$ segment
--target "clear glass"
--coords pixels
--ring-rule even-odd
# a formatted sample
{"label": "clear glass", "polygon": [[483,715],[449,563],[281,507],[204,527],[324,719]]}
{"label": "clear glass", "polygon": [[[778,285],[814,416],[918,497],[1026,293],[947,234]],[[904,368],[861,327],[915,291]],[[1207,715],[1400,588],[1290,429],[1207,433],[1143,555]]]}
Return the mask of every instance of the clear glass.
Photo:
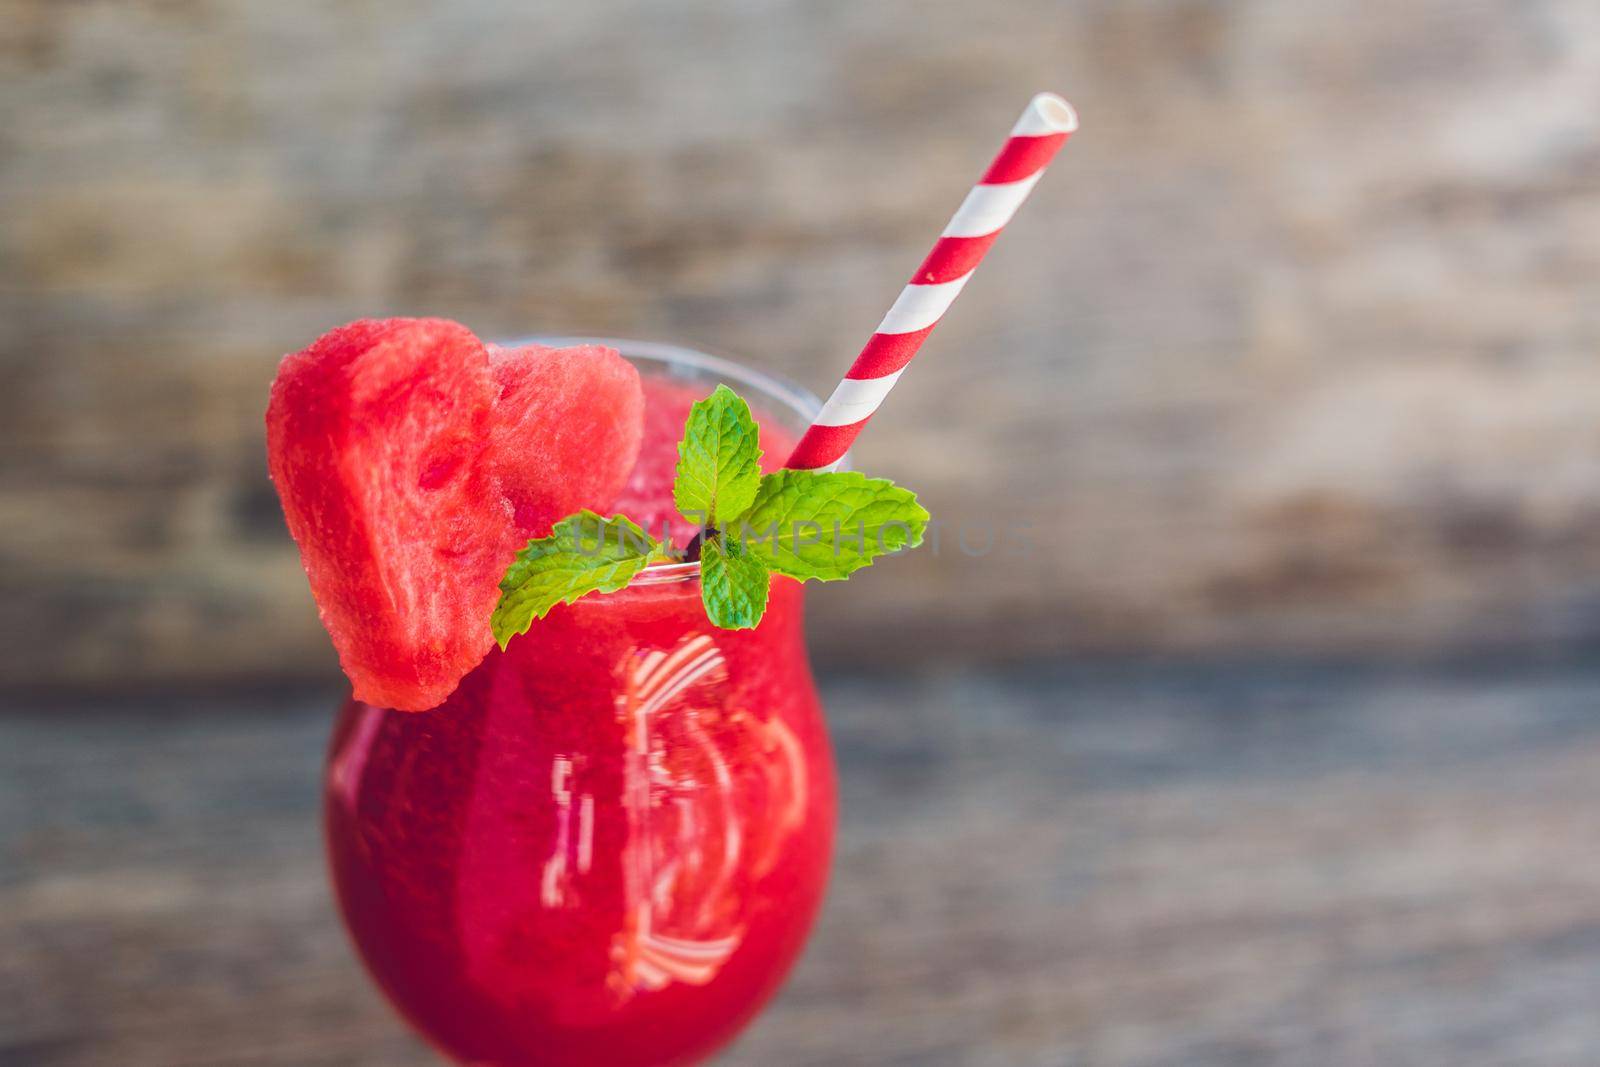
{"label": "clear glass", "polygon": [[[333,879],[347,927],[374,978],[407,1019],[440,1050],[460,1063],[501,1067],[653,1067],[696,1063],[735,1036],[779,986],[803,946],[824,894],[836,811],[834,765],[804,645],[802,587],[775,578],[767,615],[755,630],[734,632],[710,627],[699,604],[698,563],[651,567],[623,592],[559,607],[503,653],[494,650],[443,705],[426,713],[402,713],[349,702],[338,717],[326,772],[325,823]],[[705,394],[724,381],[796,436],[817,409],[815,397],[730,362],[674,346],[608,340],[638,365],[648,382],[686,384]]]}

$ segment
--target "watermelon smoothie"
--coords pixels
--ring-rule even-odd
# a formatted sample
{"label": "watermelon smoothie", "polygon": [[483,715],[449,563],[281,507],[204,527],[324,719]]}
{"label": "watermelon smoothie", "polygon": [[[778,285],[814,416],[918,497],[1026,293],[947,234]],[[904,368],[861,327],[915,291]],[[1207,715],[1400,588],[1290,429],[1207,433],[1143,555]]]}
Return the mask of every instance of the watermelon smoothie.
{"label": "watermelon smoothie", "polygon": [[[326,773],[325,822],[334,886],[349,930],[372,975],[424,1037],[457,1062],[505,1067],[650,1067],[696,1063],[732,1038],[776,990],[801,949],[824,895],[837,805],[832,757],[804,646],[801,585],[774,577],[768,612],[755,630],[719,630],[702,609],[696,562],[648,567],[626,590],[561,606],[468,674],[444,704],[426,713],[395,712],[351,701],[336,724]],[[609,341],[640,368],[645,383],[645,429],[639,459],[617,508],[655,532],[676,519],[670,494],[677,445],[690,404],[724,381],[749,399],[759,420],[767,465],[777,466],[817,406],[805,394],[709,356],[664,346]],[[693,535],[678,519],[671,532],[680,544]]]}

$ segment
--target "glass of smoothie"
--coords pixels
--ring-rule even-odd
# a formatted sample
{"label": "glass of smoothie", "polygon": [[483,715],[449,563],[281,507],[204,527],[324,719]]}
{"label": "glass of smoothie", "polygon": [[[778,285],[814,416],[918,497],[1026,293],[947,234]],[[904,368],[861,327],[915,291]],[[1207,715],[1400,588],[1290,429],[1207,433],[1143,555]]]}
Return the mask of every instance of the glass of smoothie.
{"label": "glass of smoothie", "polygon": [[[393,712],[352,700],[337,718],[325,774],[325,824],[333,880],[346,924],[367,967],[392,1002],[431,1043],[456,1062],[491,1067],[658,1067],[698,1062],[734,1037],[776,990],[798,956],[821,903],[829,867],[836,808],[835,771],[803,639],[801,584],[774,576],[767,613],[754,630],[722,630],[709,623],[700,597],[698,561],[648,566],[621,592],[556,607],[531,633],[491,652],[440,707],[425,713]],[[606,340],[640,369],[646,397],[644,437],[635,471],[615,509],[682,546],[696,531],[676,516],[671,494],[677,446],[691,404],[725,383],[747,399],[758,421],[767,470],[779,466],[819,406],[805,391],[709,355],[669,345]]]}

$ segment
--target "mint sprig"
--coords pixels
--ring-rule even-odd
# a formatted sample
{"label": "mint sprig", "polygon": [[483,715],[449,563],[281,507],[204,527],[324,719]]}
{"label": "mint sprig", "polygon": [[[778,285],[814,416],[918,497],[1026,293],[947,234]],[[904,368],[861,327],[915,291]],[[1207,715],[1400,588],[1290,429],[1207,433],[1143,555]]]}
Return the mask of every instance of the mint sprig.
{"label": "mint sprig", "polygon": [[[682,438],[673,490],[674,502],[683,517],[703,526],[698,539],[702,601],[711,623],[732,630],[755,628],[764,614],[773,573],[801,580],[840,581],[879,558],[919,546],[931,517],[911,492],[887,480],[868,478],[858,473],[784,470],[761,476],[757,426],[743,398],[721,384],[711,396],[693,405]],[[507,571],[490,625],[501,648],[560,603],[569,603],[591,592],[617,592],[648,564],[683,557],[621,515],[606,518],[585,510],[557,523],[548,537],[530,541]]]}

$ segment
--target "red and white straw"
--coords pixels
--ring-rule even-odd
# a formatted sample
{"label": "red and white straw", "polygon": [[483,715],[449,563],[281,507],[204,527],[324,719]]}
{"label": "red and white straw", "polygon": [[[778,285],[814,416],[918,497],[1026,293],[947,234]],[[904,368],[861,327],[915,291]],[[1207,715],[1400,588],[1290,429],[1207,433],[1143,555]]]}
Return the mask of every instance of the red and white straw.
{"label": "red and white straw", "polygon": [[1052,93],[1040,93],[1031,100],[1001,150],[951,219],[936,244],[901,293],[786,462],[789,469],[832,469],[840,460],[968,280],[993,242],[1032,190],[1042,172],[1078,125],[1076,113],[1064,99]]}

